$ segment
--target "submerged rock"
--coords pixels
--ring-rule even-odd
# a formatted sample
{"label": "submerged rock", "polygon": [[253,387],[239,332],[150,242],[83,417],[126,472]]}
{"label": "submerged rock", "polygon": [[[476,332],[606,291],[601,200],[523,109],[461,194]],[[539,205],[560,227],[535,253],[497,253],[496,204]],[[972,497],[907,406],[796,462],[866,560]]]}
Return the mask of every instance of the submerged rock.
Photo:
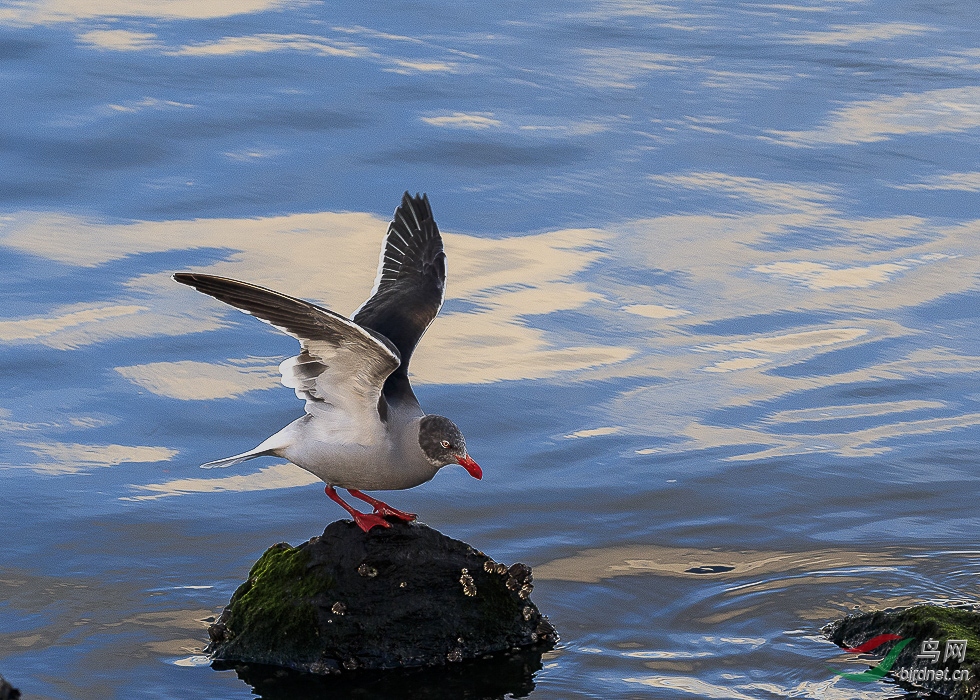
{"label": "submerged rock", "polygon": [[0,700],[18,700],[21,696],[20,691],[13,687],[0,675]]}
{"label": "submerged rock", "polygon": [[875,638],[884,635],[892,636],[869,653],[885,656],[877,666],[882,677],[887,674],[907,689],[923,689],[956,700],[980,700],[980,612],[973,606],[944,607],[931,605],[922,605],[909,608],[851,615],[826,627],[823,631],[836,644],[848,650],[870,643],[875,645]]}
{"label": "submerged rock", "polygon": [[433,667],[410,668],[380,671],[362,670],[329,676],[312,674],[274,666],[240,662],[214,662],[216,670],[234,670],[240,679],[252,686],[255,695],[264,700],[295,700],[299,698],[329,698],[333,700],[390,700],[394,698],[417,700],[499,700],[528,697],[535,689],[533,675],[542,668],[542,647],[528,647],[515,652],[501,652],[490,657]]}
{"label": "submerged rock", "polygon": [[533,587],[530,568],[523,564],[504,566],[464,543],[448,537],[424,525],[391,523],[393,527],[364,533],[349,520],[329,524],[322,535],[296,547],[283,543],[272,546],[256,563],[217,621],[208,628],[211,641],[206,650],[214,660],[272,665],[322,674],[369,669],[387,669],[444,665],[526,647],[548,647],[558,640],[554,629],[529,598]]}

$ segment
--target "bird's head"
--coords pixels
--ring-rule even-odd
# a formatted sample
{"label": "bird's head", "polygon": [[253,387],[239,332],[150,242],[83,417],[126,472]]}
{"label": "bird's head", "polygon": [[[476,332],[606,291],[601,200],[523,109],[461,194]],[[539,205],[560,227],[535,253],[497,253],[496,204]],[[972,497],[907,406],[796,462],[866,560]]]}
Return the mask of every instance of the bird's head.
{"label": "bird's head", "polygon": [[482,479],[482,471],[478,464],[468,456],[464,439],[462,433],[454,423],[445,417],[434,415],[426,415],[420,420],[419,439],[419,444],[428,461],[436,467],[440,467],[454,463],[462,465],[470,475],[477,479]]}

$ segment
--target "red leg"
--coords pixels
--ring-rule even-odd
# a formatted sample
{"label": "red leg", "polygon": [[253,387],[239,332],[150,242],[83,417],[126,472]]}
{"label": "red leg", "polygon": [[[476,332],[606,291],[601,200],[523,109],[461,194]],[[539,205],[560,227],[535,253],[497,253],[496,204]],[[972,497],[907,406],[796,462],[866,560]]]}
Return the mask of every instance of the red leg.
{"label": "red leg", "polygon": [[408,513],[394,508],[381,501],[370,496],[356,489],[348,489],[348,492],[354,497],[364,501],[373,507],[375,514],[381,516],[390,516],[405,522],[410,522],[417,519],[417,515],[412,513]]}
{"label": "red leg", "polygon": [[328,497],[346,510],[353,518],[355,523],[365,532],[369,532],[371,528],[377,526],[390,527],[390,524],[384,518],[377,514],[367,514],[358,512],[348,504],[340,497],[332,486],[328,485],[325,488],[325,492]]}

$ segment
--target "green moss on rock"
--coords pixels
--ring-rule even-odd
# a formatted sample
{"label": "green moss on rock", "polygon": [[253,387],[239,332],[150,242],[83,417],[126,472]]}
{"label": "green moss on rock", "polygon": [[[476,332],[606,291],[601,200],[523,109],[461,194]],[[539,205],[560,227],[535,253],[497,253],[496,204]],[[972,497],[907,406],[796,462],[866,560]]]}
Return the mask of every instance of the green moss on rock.
{"label": "green moss on rock", "polygon": [[234,613],[225,617],[212,633],[212,638],[220,637],[224,643],[224,653],[235,654],[239,648],[261,646],[268,663],[280,663],[284,661],[311,662],[317,658],[310,655],[309,650],[315,647],[319,634],[316,623],[316,610],[313,600],[318,594],[329,590],[332,582],[328,577],[308,576],[310,556],[304,547],[294,548],[283,542],[269,548],[253,566],[246,581],[233,594],[229,607]]}
{"label": "green moss on rock", "polygon": [[[980,700],[980,612],[973,606],[946,607],[933,605],[920,605],[898,610],[889,610],[851,615],[828,626],[824,631],[831,640],[843,648],[854,648],[881,634],[897,634],[904,638],[914,638],[914,642],[907,645],[897,658],[889,674],[905,688],[924,688],[932,692],[957,700]],[[949,640],[966,640],[965,662],[953,658],[932,663],[927,659],[916,658],[922,651],[921,643],[926,640],[938,640],[941,654],[945,651],[945,642]],[[959,680],[925,680],[910,682],[902,678],[901,669],[949,670],[949,676],[955,671],[967,670],[969,677]],[[891,646],[883,646],[876,654],[882,655]]]}

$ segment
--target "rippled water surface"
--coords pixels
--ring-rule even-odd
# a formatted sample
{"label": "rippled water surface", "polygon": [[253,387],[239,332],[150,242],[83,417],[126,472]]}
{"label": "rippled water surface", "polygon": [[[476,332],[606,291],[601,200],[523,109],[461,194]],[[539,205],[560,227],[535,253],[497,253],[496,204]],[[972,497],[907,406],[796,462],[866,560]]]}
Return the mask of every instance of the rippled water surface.
{"label": "rippled water surface", "polygon": [[[448,302],[412,362],[423,407],[455,418],[487,476],[479,483],[457,468],[387,500],[500,560],[535,566],[535,599],[563,635],[530,684],[500,689],[481,675],[411,679],[448,697],[529,692],[532,698],[887,698],[902,694],[894,685],[847,682],[830,669],[868,667],[821,638],[820,627],[844,613],[927,600],[976,600],[980,572],[977,443],[980,432],[980,212],[980,28],[973,3],[848,0],[757,2],[373,3],[0,0],[0,378],[0,672],[32,698],[290,698],[282,688],[211,668],[200,656],[208,623],[269,544],[303,542],[342,514],[306,471],[270,459],[203,472],[200,463],[246,450],[303,412],[291,391],[279,385],[276,365],[296,350],[293,339],[170,280],[172,271],[193,269],[249,280],[350,313],[369,294],[385,224],[404,190],[427,192],[447,243]],[[364,687],[307,688],[297,697],[386,697],[367,679]]]}

